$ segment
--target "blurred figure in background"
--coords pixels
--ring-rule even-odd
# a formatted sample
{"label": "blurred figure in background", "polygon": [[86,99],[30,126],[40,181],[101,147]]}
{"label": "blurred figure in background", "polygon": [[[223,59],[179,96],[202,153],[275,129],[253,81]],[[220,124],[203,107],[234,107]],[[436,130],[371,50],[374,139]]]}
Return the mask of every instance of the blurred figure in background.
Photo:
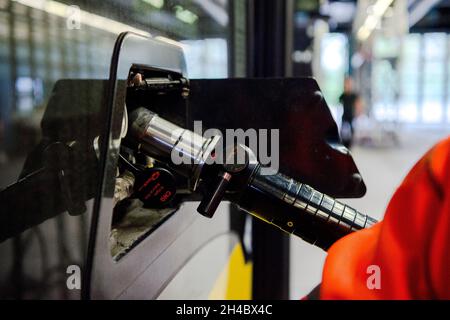
{"label": "blurred figure in background", "polygon": [[353,91],[353,80],[351,77],[347,76],[344,81],[344,91],[339,98],[339,100],[343,107],[342,121],[341,126],[341,136],[343,144],[348,148],[350,148],[352,143],[353,135],[353,121],[355,114],[355,107],[359,100],[359,95]]}

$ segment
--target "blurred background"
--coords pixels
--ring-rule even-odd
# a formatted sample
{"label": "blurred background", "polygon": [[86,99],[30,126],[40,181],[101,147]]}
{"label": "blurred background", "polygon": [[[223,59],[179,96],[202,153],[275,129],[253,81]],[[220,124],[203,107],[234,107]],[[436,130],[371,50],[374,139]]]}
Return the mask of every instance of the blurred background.
{"label": "blurred background", "polygon": [[[344,139],[351,140],[351,151],[369,190],[364,198],[345,200],[359,210],[376,218],[382,218],[385,207],[396,187],[419,157],[436,142],[450,134],[450,0],[362,0],[358,1],[296,0],[277,1],[269,0],[129,0],[80,1],[70,0],[0,0],[0,189],[18,179],[26,155],[40,139],[40,121],[55,82],[62,78],[90,78],[107,79],[109,72],[109,63],[115,39],[120,32],[130,30],[181,45],[185,52],[189,78],[217,78],[251,76],[312,76],[316,78]],[[290,252],[283,261],[289,265],[284,297],[299,299],[319,283],[325,253],[293,237],[284,248]],[[9,241],[1,245],[2,259],[0,266],[2,294],[9,297],[67,297],[65,293],[52,293],[50,286],[44,291],[21,291],[21,279],[34,272],[32,267],[21,264],[25,255],[38,253],[26,247],[27,239],[41,239],[52,233],[25,235],[25,239]],[[41,268],[49,268],[81,259],[81,254],[70,255],[72,244],[67,244],[54,259]],[[64,245],[64,222],[49,226],[55,233],[53,245]],[[86,234],[89,224],[80,217],[70,231]],[[345,81],[349,89],[343,96]],[[345,108],[352,110],[346,116]]]}

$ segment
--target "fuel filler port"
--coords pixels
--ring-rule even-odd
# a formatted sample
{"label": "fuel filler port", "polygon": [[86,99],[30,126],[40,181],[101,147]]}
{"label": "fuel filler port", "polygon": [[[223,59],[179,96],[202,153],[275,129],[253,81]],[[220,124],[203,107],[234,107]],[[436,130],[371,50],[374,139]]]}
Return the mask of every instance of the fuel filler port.
{"label": "fuel filler port", "polygon": [[[130,251],[174,213],[179,208],[179,204],[176,200],[177,188],[183,190],[187,183],[165,168],[163,163],[139,152],[139,145],[134,145],[132,141],[128,141],[124,132],[122,137],[116,177],[114,200],[115,205],[113,215],[110,237],[111,254],[116,262]],[[154,104],[155,108],[162,105],[168,108],[184,107],[189,93],[188,82],[181,75],[174,72],[140,66],[133,66],[130,70],[127,86],[126,108],[124,118],[127,119],[127,112],[137,107],[148,104]]]}

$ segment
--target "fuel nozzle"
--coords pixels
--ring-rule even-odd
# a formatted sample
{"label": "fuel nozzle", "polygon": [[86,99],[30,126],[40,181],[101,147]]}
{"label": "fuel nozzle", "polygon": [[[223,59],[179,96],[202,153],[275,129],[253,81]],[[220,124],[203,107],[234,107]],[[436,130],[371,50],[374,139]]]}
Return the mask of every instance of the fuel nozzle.
{"label": "fuel nozzle", "polygon": [[[218,163],[215,155],[221,136],[205,138],[189,130],[184,129],[164,119],[144,108],[139,108],[130,113],[129,136],[134,139],[138,149],[152,157],[158,158],[176,171],[194,181],[194,192],[200,184],[204,193],[197,211],[207,217],[212,217],[221,201],[226,200],[234,202],[244,211],[277,227],[290,234],[296,235],[325,250],[338,239],[353,231],[369,227],[378,221],[316,190],[281,173],[266,175],[253,152],[244,145],[234,145],[226,149],[224,163]],[[187,161],[180,163],[174,162],[174,155],[181,156]]]}

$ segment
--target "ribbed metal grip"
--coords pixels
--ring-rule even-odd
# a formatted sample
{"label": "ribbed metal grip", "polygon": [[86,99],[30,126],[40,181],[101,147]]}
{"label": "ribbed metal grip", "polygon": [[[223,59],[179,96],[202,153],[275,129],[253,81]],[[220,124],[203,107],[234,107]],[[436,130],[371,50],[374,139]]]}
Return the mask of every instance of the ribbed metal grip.
{"label": "ribbed metal grip", "polygon": [[362,214],[356,210],[316,190],[305,184],[299,183],[291,179],[291,188],[297,190],[295,196],[288,193],[285,194],[283,200],[300,209],[305,210],[306,213],[318,218],[329,224],[335,224],[345,228],[350,231],[363,229],[372,225],[378,221],[366,215]]}
{"label": "ribbed metal grip", "polygon": [[336,240],[354,231],[370,227],[377,222],[376,220],[308,186],[282,174],[262,176],[259,169],[251,181],[248,190],[241,202],[240,206],[253,215],[275,225],[288,233],[294,234],[313,244],[326,249]]}

